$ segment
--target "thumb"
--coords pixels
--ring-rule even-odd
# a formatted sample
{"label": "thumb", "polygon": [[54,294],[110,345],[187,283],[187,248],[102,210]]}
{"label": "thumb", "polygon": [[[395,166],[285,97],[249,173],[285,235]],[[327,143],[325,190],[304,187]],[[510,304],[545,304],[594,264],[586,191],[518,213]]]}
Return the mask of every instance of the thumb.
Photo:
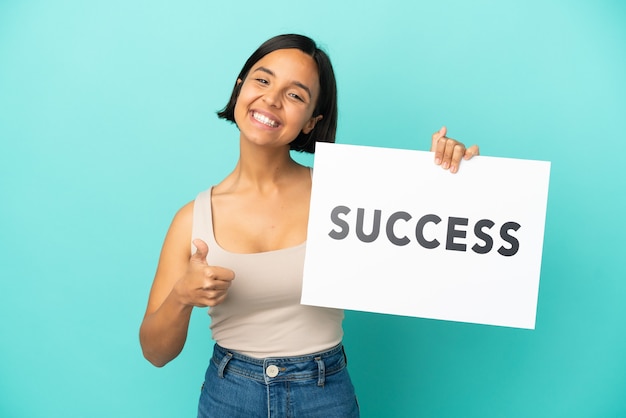
{"label": "thumb", "polygon": [[191,242],[196,248],[196,252],[191,256],[190,261],[200,262],[206,264],[207,264],[206,258],[208,254],[208,247],[207,243],[200,239],[196,239]]}
{"label": "thumb", "polygon": [[[443,125],[438,132],[433,133],[431,139],[432,139],[430,152],[431,151],[436,153],[439,143],[438,145],[439,140],[447,134],[447,128]],[[443,148],[440,152],[443,154]]]}

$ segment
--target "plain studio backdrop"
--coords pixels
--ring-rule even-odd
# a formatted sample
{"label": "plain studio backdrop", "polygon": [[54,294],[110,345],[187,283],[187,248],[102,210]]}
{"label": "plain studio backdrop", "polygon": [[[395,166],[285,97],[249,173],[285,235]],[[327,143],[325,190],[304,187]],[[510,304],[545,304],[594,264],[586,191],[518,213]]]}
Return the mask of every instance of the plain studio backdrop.
{"label": "plain studio backdrop", "polygon": [[[295,32],[313,36],[330,54],[338,77],[340,118],[337,140],[341,143],[428,150],[431,133],[446,125],[450,136],[468,144],[479,143],[484,155],[552,161],[536,330],[526,330],[347,311],[345,343],[363,417],[626,417],[626,313],[624,132],[626,116],[626,8],[621,1],[424,1],[344,2],[335,0],[254,2],[75,0],[37,1],[2,0],[0,12],[0,417],[193,417],[212,343],[205,308],[194,311],[186,348],[176,360],[159,370],[142,358],[137,334],[164,236],[175,211],[228,173],[237,161],[238,130],[214,115],[227,101],[236,76],[247,57],[263,40],[280,33]],[[309,165],[314,159],[298,156]]]}

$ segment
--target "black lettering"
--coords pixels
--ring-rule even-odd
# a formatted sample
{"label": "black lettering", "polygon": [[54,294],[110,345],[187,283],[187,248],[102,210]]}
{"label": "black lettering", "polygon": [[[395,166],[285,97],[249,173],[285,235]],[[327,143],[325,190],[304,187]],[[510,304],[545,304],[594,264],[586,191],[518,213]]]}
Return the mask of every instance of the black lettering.
{"label": "black lettering", "polygon": [[503,246],[501,246],[498,250],[499,253],[504,256],[513,256],[518,252],[519,248],[519,241],[508,233],[511,230],[516,231],[522,226],[515,222],[507,222],[502,225],[500,232],[500,237],[512,246],[508,249]]}
{"label": "black lettering", "polygon": [[455,227],[459,225],[464,226],[468,226],[468,219],[466,218],[448,217],[448,224],[446,246],[446,250],[462,251],[466,251],[466,245],[461,243],[455,243],[454,240],[456,238],[466,238],[466,230],[457,230]]}
{"label": "black lettering", "polygon": [[495,224],[494,222],[488,219],[484,219],[477,222],[474,227],[474,233],[476,237],[484,242],[484,246],[479,246],[477,243],[472,246],[473,251],[479,254],[485,254],[489,252],[493,247],[493,240],[490,235],[483,231],[484,228],[491,229]]}
{"label": "black lettering", "polygon": [[402,246],[406,245],[410,243],[410,239],[405,236],[400,238],[395,235],[394,230],[394,226],[397,220],[401,219],[405,221],[409,221],[412,217],[411,215],[406,212],[400,211],[392,214],[389,218],[386,224],[386,233],[389,240],[393,244],[398,246]]}
{"label": "black lettering", "polygon": [[341,240],[347,237],[349,232],[349,224],[344,220],[339,218],[339,215],[342,214],[346,215],[352,210],[345,206],[336,206],[331,212],[331,221],[336,225],[342,229],[339,231],[331,230],[328,235],[332,238],[336,240]]}
{"label": "black lettering", "polygon": [[357,209],[357,217],[356,232],[357,236],[361,241],[366,243],[373,242],[378,237],[380,230],[381,210],[374,210],[374,217],[373,221],[372,230],[368,236],[363,229],[364,214],[365,210],[362,208]]}
{"label": "black lettering", "polygon": [[426,240],[423,234],[424,227],[427,223],[431,222],[437,224],[441,222],[441,218],[436,215],[432,214],[428,214],[419,219],[416,226],[416,238],[421,246],[427,249],[432,249],[437,248],[440,244],[438,240],[434,239],[430,241]]}

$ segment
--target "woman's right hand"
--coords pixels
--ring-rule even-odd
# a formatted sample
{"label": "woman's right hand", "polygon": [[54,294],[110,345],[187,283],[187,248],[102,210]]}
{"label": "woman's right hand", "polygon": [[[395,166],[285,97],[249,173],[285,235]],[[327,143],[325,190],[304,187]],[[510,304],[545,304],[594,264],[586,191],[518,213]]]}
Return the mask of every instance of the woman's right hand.
{"label": "woman's right hand", "polygon": [[174,218],[165,238],[154,280],[151,288],[145,315],[140,328],[140,340],[144,356],[155,366],[161,367],[173,359],[181,352],[186,340],[191,313],[195,306],[201,307],[214,306],[224,301],[235,272],[222,267],[209,266],[206,259],[209,250],[207,244],[201,240],[193,240],[197,250],[193,255],[189,244],[192,238],[193,214],[194,202],[192,201],[179,210]]}
{"label": "woman's right hand", "polygon": [[190,257],[187,270],[184,276],[176,282],[174,289],[180,300],[184,305],[200,307],[212,307],[217,305],[224,301],[227,296],[228,290],[235,277],[234,271],[221,267],[208,265],[206,258],[209,250],[207,244],[202,240],[196,239],[192,242],[196,248],[196,252]]}

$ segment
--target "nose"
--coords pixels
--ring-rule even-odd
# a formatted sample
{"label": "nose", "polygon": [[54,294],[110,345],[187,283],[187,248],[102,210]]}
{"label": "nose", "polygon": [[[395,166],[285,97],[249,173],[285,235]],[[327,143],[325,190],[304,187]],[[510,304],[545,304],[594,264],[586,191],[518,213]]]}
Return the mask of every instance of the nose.
{"label": "nose", "polygon": [[263,101],[267,104],[272,107],[279,108],[281,103],[280,98],[280,92],[275,89],[268,89],[263,96]]}

